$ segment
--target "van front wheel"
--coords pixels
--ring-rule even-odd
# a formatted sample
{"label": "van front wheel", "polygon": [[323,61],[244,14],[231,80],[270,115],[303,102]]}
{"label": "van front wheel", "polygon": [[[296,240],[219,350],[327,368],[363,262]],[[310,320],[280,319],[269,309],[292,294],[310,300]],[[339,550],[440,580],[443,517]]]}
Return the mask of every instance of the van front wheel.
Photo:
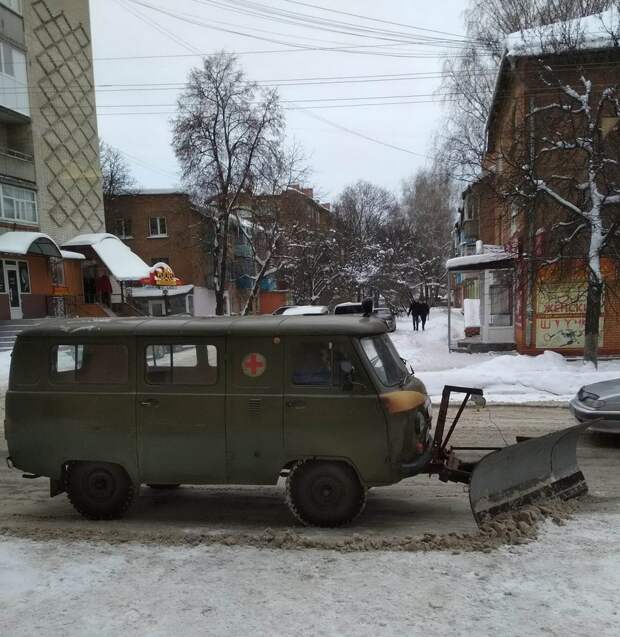
{"label": "van front wheel", "polygon": [[325,527],[336,527],[352,522],[364,509],[366,501],[366,492],[355,472],[347,463],[339,462],[316,461],[312,460],[298,463],[292,468],[286,482],[287,503],[292,513],[304,524]]}
{"label": "van front wheel", "polygon": [[78,462],[70,464],[65,475],[65,481],[68,498],[76,510],[87,519],[96,520],[108,520],[123,517],[132,504],[135,494],[135,488],[125,470],[118,465],[105,463]]}

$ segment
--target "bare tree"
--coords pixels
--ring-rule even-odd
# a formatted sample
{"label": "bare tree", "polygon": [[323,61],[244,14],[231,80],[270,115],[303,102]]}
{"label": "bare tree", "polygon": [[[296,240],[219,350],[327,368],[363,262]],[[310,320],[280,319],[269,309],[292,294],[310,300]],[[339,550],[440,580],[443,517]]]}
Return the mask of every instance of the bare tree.
{"label": "bare tree", "polygon": [[359,301],[365,295],[377,293],[377,282],[384,269],[384,249],[379,240],[379,231],[398,210],[398,203],[393,193],[385,189],[365,181],[360,181],[344,189],[335,205],[335,209],[339,257],[343,284],[350,294],[355,294]]}
{"label": "bare tree", "polygon": [[415,245],[410,255],[410,272],[411,286],[416,288],[419,295],[432,304],[436,302],[439,295],[446,285],[445,261],[449,255],[453,222],[453,212],[456,208],[456,189],[453,182],[445,172],[435,169],[421,170],[412,178],[404,183],[401,206],[411,225],[411,229],[415,238]]}
{"label": "bare tree", "polygon": [[262,284],[267,277],[276,277],[291,259],[290,244],[292,232],[286,214],[282,209],[282,197],[292,184],[300,183],[307,175],[307,169],[303,152],[299,146],[295,145],[288,149],[274,145],[271,153],[265,155],[258,169],[261,192],[254,193],[243,210],[236,212],[238,227],[251,251],[254,264],[254,272],[251,276],[251,288],[243,310],[244,315],[251,313]]}
{"label": "bare tree", "polygon": [[119,150],[101,141],[99,146],[100,158],[103,182],[102,181],[104,199],[111,200],[118,196],[130,193],[135,188],[136,184],[135,180],[132,175],[128,162]]}
{"label": "bare tree", "polygon": [[210,225],[213,244],[213,276],[216,300],[216,314],[224,315],[227,278],[230,265],[231,219],[241,205],[243,198],[262,191],[264,180],[264,169],[278,153],[284,131],[284,121],[276,90],[260,90],[256,83],[247,80],[234,55],[221,52],[204,59],[202,67],[191,70],[187,85],[178,101],[178,113],[173,123],[173,147],[182,167],[183,178],[195,202],[204,212],[205,220]]}

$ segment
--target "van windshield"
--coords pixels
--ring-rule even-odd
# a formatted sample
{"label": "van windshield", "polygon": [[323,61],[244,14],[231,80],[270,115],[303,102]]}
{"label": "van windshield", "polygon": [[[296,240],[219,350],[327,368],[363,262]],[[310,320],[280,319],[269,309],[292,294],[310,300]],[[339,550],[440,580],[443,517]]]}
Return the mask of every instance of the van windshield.
{"label": "van windshield", "polygon": [[386,386],[393,386],[402,383],[406,378],[408,373],[405,365],[398,355],[390,338],[386,334],[378,336],[361,338],[362,347],[380,381]]}

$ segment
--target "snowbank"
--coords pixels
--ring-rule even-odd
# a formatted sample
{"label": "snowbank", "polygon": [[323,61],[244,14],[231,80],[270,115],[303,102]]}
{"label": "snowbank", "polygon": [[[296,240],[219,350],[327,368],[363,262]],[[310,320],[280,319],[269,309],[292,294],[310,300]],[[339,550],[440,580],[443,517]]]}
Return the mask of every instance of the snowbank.
{"label": "snowbank", "polygon": [[379,635],[502,635],[508,637],[539,634],[617,636],[618,591],[620,587],[620,515],[598,513],[560,527],[548,523],[539,542],[482,553],[423,552],[409,553],[378,552],[349,554],[316,550],[296,551],[216,546],[179,547],[34,541],[8,538],[0,539],[0,634],[16,637],[28,637],[42,630],[45,635],[112,637],[119,635],[174,635],[182,625],[183,635],[350,635],[375,637]]}
{"label": "snowbank", "polygon": [[[399,320],[397,330],[392,336],[399,353],[411,362],[417,375],[425,384],[434,401],[439,401],[443,386],[447,384],[484,388],[487,401],[494,402],[518,403],[543,401],[566,402],[572,398],[582,385],[620,377],[620,361],[603,361],[597,370],[590,364],[585,364],[581,361],[568,361],[561,355],[550,351],[538,356],[483,354],[448,353],[447,338],[447,310],[434,308],[425,331],[413,332],[410,321]],[[463,315],[455,309],[452,314],[453,339],[463,337]]]}

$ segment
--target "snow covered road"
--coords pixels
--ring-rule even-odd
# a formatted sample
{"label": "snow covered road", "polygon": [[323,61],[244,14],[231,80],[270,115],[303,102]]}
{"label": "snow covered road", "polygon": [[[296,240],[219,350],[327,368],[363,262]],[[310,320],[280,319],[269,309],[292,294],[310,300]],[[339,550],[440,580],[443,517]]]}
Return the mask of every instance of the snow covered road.
{"label": "snow covered road", "polygon": [[[614,378],[620,378],[620,361],[602,361],[597,371],[592,365],[577,361],[568,361],[560,354],[549,352],[539,356],[528,356],[513,354],[470,354],[448,351],[447,340],[447,309],[433,308],[425,331],[413,332],[410,319],[398,319],[397,330],[391,336],[401,356],[411,362],[417,375],[425,384],[434,401],[439,402],[444,384],[463,385],[483,388],[488,401],[494,403],[521,404],[525,402],[552,402],[565,403],[572,398],[583,385]],[[453,329],[455,337],[462,331],[463,317],[458,311],[453,310]]]}
{"label": "snow covered road", "polygon": [[620,514],[605,514],[575,520],[560,528],[548,522],[539,541],[525,546],[504,548],[490,553],[367,553],[343,554],[331,551],[290,551],[236,547],[157,547],[134,544],[39,542],[7,538],[0,540],[0,634],[23,637],[39,634],[51,637],[136,635],[154,637],[207,635],[232,637],[239,635],[422,635],[433,637],[500,634],[504,637],[540,634],[567,637],[575,635],[616,636],[620,617],[618,594],[620,587]]}

